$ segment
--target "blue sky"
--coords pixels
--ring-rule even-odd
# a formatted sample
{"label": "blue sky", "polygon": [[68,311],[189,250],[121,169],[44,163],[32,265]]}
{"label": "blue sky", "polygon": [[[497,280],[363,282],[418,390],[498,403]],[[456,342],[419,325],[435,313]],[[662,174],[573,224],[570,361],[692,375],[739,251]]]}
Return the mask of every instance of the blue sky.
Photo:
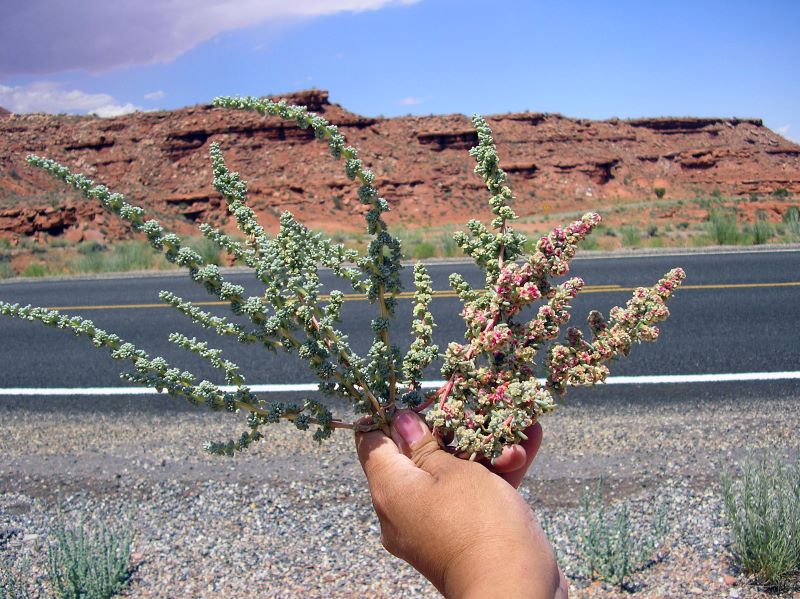
{"label": "blue sky", "polygon": [[216,3],[208,0],[73,0],[12,0],[0,25],[0,105],[18,112],[34,111],[114,114],[139,109],[174,108],[208,101],[223,93],[264,95],[314,87],[330,90],[331,100],[363,115],[543,111],[588,118],[656,116],[734,116],[763,118],[768,127],[800,142],[800,1],[628,1],[398,0],[231,0]]}

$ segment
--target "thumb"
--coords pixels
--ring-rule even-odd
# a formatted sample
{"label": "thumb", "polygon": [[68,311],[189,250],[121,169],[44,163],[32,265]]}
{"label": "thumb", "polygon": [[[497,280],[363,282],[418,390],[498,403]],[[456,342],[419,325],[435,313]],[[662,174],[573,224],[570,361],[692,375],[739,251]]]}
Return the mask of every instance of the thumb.
{"label": "thumb", "polygon": [[422,418],[415,412],[408,410],[401,410],[396,413],[392,420],[390,430],[392,438],[402,453],[412,460],[416,466],[432,475],[436,476],[453,465],[453,460],[459,460],[443,450]]}

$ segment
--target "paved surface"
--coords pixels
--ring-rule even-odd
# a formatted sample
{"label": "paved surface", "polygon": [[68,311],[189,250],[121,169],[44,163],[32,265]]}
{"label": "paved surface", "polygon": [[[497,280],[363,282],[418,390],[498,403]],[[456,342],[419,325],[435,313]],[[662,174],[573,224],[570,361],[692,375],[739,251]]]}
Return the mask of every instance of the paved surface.
{"label": "paved surface", "polygon": [[[670,303],[672,316],[663,326],[659,342],[636,347],[630,358],[612,365],[612,375],[647,375],[791,371],[800,370],[800,284],[790,285],[800,281],[800,251],[576,259],[571,273],[584,277],[590,288],[574,301],[573,322],[581,326],[589,309],[597,307],[605,312],[613,305],[625,303],[632,286],[651,284],[672,267],[681,266],[687,271],[686,287]],[[159,303],[158,290],[167,288],[185,297],[203,301],[213,299],[184,275],[87,280],[31,281],[0,284],[0,299],[43,306],[104,306],[99,309],[68,309],[64,312],[80,314],[148,351],[214,380],[220,377],[204,363],[167,342],[168,333],[175,330],[204,337],[188,320],[166,307],[123,307]],[[0,388],[23,387],[81,387],[124,386],[117,376],[121,366],[92,347],[83,339],[41,325],[0,317]],[[315,381],[303,363],[290,356],[269,354],[254,347],[240,347],[209,334],[210,343],[228,350],[228,357],[238,363],[250,383],[307,383]],[[342,329],[349,334],[353,347],[363,354],[371,340],[368,323],[375,311],[366,301],[348,301],[344,308]],[[463,330],[458,299],[440,296],[432,303],[437,322],[436,339],[443,347],[447,341],[461,338]],[[468,264],[439,264],[430,267],[435,289],[448,291],[447,276],[455,269],[477,284],[481,274]],[[410,321],[411,299],[400,300],[398,332],[405,332]],[[260,291],[250,275],[239,273],[228,276],[230,281],[245,284],[252,295]],[[794,389],[799,385],[797,379],[777,384]],[[402,334],[396,341],[405,345],[410,338]],[[621,292],[600,287],[619,284]],[[223,306],[210,308],[225,315]],[[429,378],[440,378],[433,369]]]}

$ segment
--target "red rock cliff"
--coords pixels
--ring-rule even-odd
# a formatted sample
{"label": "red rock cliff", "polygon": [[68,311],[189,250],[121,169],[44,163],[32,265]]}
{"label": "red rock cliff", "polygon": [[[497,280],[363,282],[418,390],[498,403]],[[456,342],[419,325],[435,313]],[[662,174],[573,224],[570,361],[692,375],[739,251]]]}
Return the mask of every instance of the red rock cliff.
{"label": "red rock cliff", "polygon": [[[221,200],[212,187],[207,147],[212,140],[220,142],[229,165],[249,179],[251,204],[269,226],[273,226],[280,211],[288,208],[308,224],[328,230],[362,227],[354,186],[343,174],[342,165],[332,160],[310,131],[255,114],[197,106],[169,112],[138,113],[109,119],[85,116],[17,115],[0,111],[0,235],[62,235],[74,240],[95,236],[113,238],[124,231],[113,216],[69,193],[58,182],[28,166],[23,160],[29,152],[53,158],[123,193],[184,233],[193,221],[208,221],[230,228]],[[550,207],[581,210],[607,198],[652,199],[654,187],[666,187],[670,198],[689,197],[719,189],[725,195],[768,193],[781,188],[800,193],[800,148],[763,126],[761,120],[729,118],[661,118],[597,121],[567,118],[558,114],[519,113],[490,116],[502,163],[517,198],[517,211],[522,215],[536,213],[544,202]],[[466,151],[478,141],[468,118],[461,115],[388,118],[359,117],[330,102],[326,91],[313,90],[280,96],[292,103],[304,104],[338,126],[376,174],[378,187],[393,207],[390,219],[401,219],[411,226],[435,224],[486,215],[486,196]]]}

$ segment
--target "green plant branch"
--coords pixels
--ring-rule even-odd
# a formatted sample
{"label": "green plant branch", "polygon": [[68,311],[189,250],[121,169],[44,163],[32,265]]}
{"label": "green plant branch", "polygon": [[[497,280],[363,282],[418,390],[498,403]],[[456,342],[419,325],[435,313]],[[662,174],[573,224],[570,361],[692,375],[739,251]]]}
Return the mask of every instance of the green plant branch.
{"label": "green plant branch", "polygon": [[[166,390],[169,395],[186,399],[193,403],[203,403],[212,409],[232,412],[243,410],[264,419],[257,424],[285,419],[306,427],[310,424],[317,425],[324,431],[341,428],[364,431],[375,430],[379,426],[345,422],[328,417],[312,417],[302,414],[302,410],[283,412],[275,416],[275,407],[284,405],[276,402],[267,408],[261,406],[262,402],[247,387],[239,383],[234,393],[224,392],[215,384],[206,380],[196,383],[193,374],[170,367],[164,358],[150,358],[147,353],[119,337],[95,326],[91,320],[63,315],[57,311],[9,303],[0,301],[0,314],[17,317],[24,320],[37,321],[59,328],[70,330],[79,336],[87,336],[97,348],[106,348],[113,359],[132,362],[136,372],[122,374],[125,379],[154,388],[159,391]],[[208,350],[205,345],[189,341],[186,348],[213,361],[219,361],[218,350]],[[307,402],[307,406],[318,406],[318,402]]]}
{"label": "green plant branch", "polygon": [[[502,171],[490,128],[480,116],[472,118],[480,143],[470,152],[490,195],[491,229],[475,219],[466,224],[468,233],[456,233],[453,240],[486,274],[483,288],[474,289],[458,274],[451,275],[450,284],[460,298],[466,330],[464,343],[450,342],[442,356],[433,342],[432,290],[430,277],[422,264],[414,268],[413,340],[404,358],[390,340],[400,288],[401,242],[388,233],[382,214],[390,208],[374,187],[374,173],[364,168],[355,149],[347,145],[337,127],[303,108],[256,98],[218,98],[215,105],[278,116],[313,130],[317,138],[326,142],[334,159],[343,159],[346,176],[358,183],[358,199],[368,207],[365,217],[371,241],[364,257],[310,231],[287,212],[281,215],[278,235],[269,237],[246,202],[247,182],[227,168],[218,144],[210,145],[214,183],[246,239],[240,243],[209,224],[200,225],[203,235],[250,267],[266,288],[260,296],[245,298],[243,287],[224,281],[217,266],[206,264],[201,256],[155,221],[144,221],[144,210],[127,203],[122,196],[50,160],[31,156],[29,162],[55,175],[126,220],[170,261],[187,268],[192,279],[228,304],[233,314],[249,317],[253,329],[203,311],[174,294],[162,293],[161,299],[202,326],[247,344],[259,343],[272,352],[279,347],[304,359],[319,379],[320,393],[349,398],[357,411],[372,415],[372,424],[336,421],[322,404],[307,399],[302,405],[264,404],[245,385],[237,366],[203,343],[177,333],[170,339],[221,368],[236,391],[229,392],[208,381],[197,382],[191,373],[182,372],[107,333],[97,334],[90,322],[0,303],[2,313],[86,333],[98,347],[107,346],[115,359],[130,359],[136,370],[124,377],[221,410],[246,410],[250,428],[237,440],[207,445],[211,452],[227,454],[244,449],[260,438],[260,425],[284,419],[301,429],[316,425],[315,439],[323,439],[335,428],[386,431],[399,400],[418,411],[427,409],[426,418],[438,438],[462,455],[495,459],[506,447],[526,439],[525,430],[556,405],[554,397],[569,386],[604,381],[609,371],[604,364],[617,355],[627,355],[634,343],[655,340],[659,332],[654,325],[668,315],[665,304],[686,275],[679,268],[669,272],[655,287],[637,289],[625,308],[613,308],[609,324],[594,310],[588,317],[593,339],[587,342],[578,328],[567,330],[567,342],[550,345],[541,364],[535,362],[543,345],[556,339],[569,319],[570,303],[584,284],[578,277],[555,285],[550,279],[566,275],[579,243],[599,224],[599,216],[591,213],[540,238],[526,260],[520,260],[526,238],[510,226],[516,216],[510,205],[514,198]],[[320,266],[327,267],[379,308],[371,323],[373,342],[363,359],[350,348],[347,337],[336,328],[344,297],[340,290],[331,290],[327,304],[320,303]],[[420,385],[426,368],[441,356],[444,385],[423,395]],[[542,303],[533,317],[523,322],[521,314],[537,301]],[[543,385],[536,374],[542,369],[546,377]]]}
{"label": "green plant branch", "polygon": [[[311,127],[318,139],[326,141],[334,159],[345,158],[345,174],[351,179],[359,182],[358,196],[361,203],[370,206],[365,216],[368,232],[375,236],[369,247],[369,255],[356,262],[369,277],[369,284],[366,289],[368,299],[379,305],[379,316],[373,323],[377,342],[387,349],[391,348],[388,329],[384,324],[394,316],[395,297],[401,290],[399,274],[401,254],[400,242],[389,234],[381,214],[389,210],[388,202],[379,196],[374,184],[374,172],[364,169],[355,148],[345,145],[345,139],[336,126],[331,124],[322,117],[308,112],[305,107],[289,106],[283,102],[276,102],[266,99],[247,97],[240,98],[220,97],[212,101],[215,106],[254,111],[264,115],[277,116],[285,120],[292,120],[303,129]],[[397,380],[393,352],[372,351],[373,359],[379,362],[374,369],[379,372],[386,372],[387,406],[394,407]],[[379,417],[385,422],[387,418],[382,404],[378,411]]]}

